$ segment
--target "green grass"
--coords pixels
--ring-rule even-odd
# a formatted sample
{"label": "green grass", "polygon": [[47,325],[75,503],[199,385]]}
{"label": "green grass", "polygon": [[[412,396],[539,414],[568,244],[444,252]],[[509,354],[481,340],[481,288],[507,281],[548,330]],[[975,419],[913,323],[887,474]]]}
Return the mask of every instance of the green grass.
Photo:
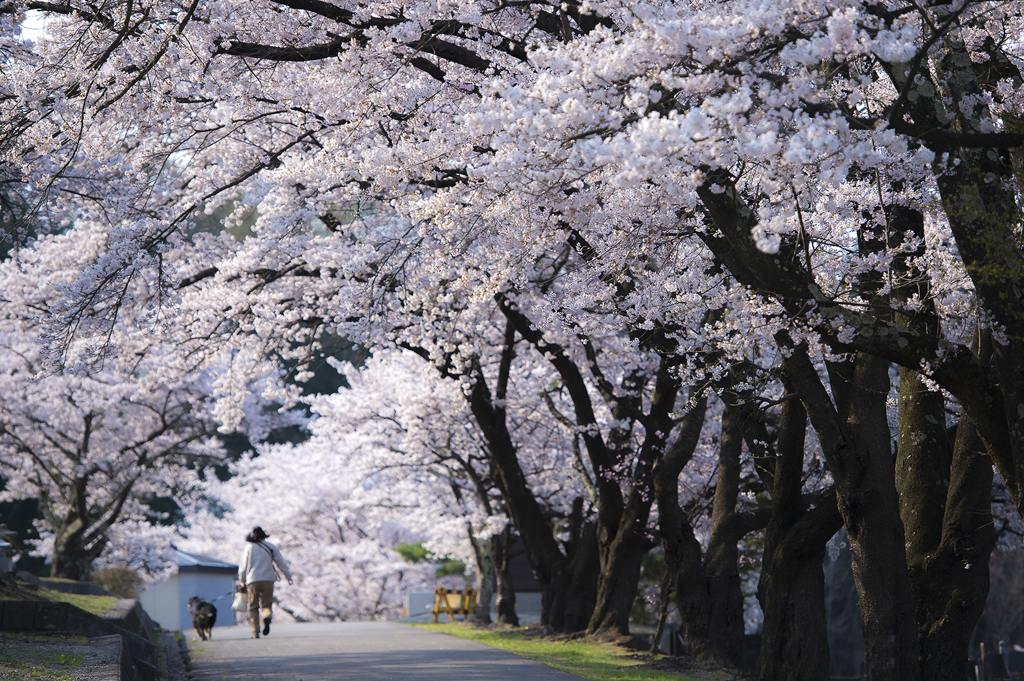
{"label": "green grass", "polygon": [[100,616],[104,614],[114,606],[118,599],[112,596],[96,596],[66,593],[41,589],[38,593],[41,599],[53,601],[66,602],[93,614]]}
{"label": "green grass", "polygon": [[67,602],[95,615],[102,616],[114,606],[119,598],[112,596],[96,596],[65,593],[44,588],[10,586],[0,583],[0,600],[37,601],[46,601]]}
{"label": "green grass", "polygon": [[36,662],[46,665],[75,666],[80,665],[84,659],[83,656],[77,654],[53,651],[39,651],[30,653],[29,658]]}
{"label": "green grass", "polygon": [[[588,639],[557,640],[540,636],[528,629],[494,628],[478,628],[468,624],[418,624],[412,625],[425,630],[443,633],[478,642],[534,660],[592,681],[694,681],[697,677],[638,668],[645,661],[632,658],[635,652],[610,643],[602,643]],[[700,678],[705,679],[711,678],[702,674]]]}

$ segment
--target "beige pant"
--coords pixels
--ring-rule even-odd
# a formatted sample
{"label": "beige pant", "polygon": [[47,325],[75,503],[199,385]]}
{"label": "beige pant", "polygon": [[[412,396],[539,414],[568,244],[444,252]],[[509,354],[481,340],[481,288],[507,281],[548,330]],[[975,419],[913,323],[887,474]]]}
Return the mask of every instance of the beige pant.
{"label": "beige pant", "polygon": [[259,634],[262,619],[270,618],[272,614],[273,592],[274,581],[260,581],[247,584],[250,618],[253,634]]}

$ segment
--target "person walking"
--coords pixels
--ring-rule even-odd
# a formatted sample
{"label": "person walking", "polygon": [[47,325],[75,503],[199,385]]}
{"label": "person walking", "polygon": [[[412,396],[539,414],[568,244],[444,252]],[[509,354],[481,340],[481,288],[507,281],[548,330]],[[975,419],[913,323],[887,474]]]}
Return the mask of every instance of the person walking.
{"label": "person walking", "polygon": [[278,548],[266,540],[269,535],[258,525],[246,537],[246,545],[242,552],[238,569],[238,579],[247,591],[253,638],[260,638],[260,623],[262,614],[263,636],[269,635],[272,616],[273,590],[274,583],[279,576],[277,570],[283,574],[290,585],[294,582],[287,564]]}

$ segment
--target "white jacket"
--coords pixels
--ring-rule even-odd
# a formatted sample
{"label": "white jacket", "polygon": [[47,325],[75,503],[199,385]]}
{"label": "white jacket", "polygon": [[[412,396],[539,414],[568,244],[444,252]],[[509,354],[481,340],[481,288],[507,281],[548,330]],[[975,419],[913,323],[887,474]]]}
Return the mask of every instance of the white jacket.
{"label": "white jacket", "polygon": [[275,581],[277,577],[274,567],[274,563],[288,581],[293,580],[289,568],[278,548],[266,540],[255,543],[247,542],[240,559],[238,570],[238,580],[246,584],[263,581]]}

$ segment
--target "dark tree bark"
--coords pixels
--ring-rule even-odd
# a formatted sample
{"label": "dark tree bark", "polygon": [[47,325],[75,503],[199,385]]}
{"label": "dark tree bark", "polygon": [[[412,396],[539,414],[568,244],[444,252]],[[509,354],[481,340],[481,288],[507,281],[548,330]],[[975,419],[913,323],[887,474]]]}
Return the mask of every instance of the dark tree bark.
{"label": "dark tree bark", "polygon": [[967,658],[972,634],[984,608],[989,588],[989,559],[995,543],[991,512],[992,467],[973,423],[964,417],[956,428],[949,492],[944,501],[945,512],[941,524],[941,539],[931,552],[914,554],[910,574],[914,590],[921,649],[921,678],[939,681],[960,681],[970,674]]}
{"label": "dark tree bark", "polygon": [[[991,343],[988,362],[961,345],[937,354],[938,338],[925,311],[913,317],[873,309],[872,314],[848,311],[821,297],[793,250],[784,244],[777,255],[760,254],[748,237],[756,219],[734,189],[726,195],[699,192],[719,232],[705,235],[705,242],[744,284],[772,293],[799,318],[808,303],[826,319],[839,318],[864,331],[846,343],[832,337],[829,341],[836,350],[858,353],[851,367],[832,366],[832,386],[839,418],[833,426],[824,428],[831,414],[813,413],[828,403],[828,395],[809,374],[806,386],[819,397],[805,400],[827,455],[838,455],[850,465],[829,458],[829,465],[836,479],[840,509],[849,524],[851,513],[862,516],[860,526],[848,525],[857,583],[862,600],[869,671],[874,677],[912,678],[921,671],[905,671],[909,643],[886,652],[885,640],[908,640],[903,619],[895,613],[904,607],[902,574],[907,570],[887,559],[902,545],[899,528],[885,525],[885,516],[896,517],[886,510],[875,523],[862,510],[893,506],[881,464],[883,454],[881,406],[869,398],[875,386],[884,394],[882,371],[868,367],[868,354],[893,360],[910,370],[918,368],[923,358],[932,363],[934,379],[956,396],[1020,509],[1021,434],[1024,421],[1018,418],[1024,381],[1019,342],[1011,331],[1007,344]],[[1001,184],[990,181],[979,194],[971,158],[961,160],[956,173],[944,175],[940,183],[953,222],[965,222],[953,228],[958,240],[971,242],[967,259],[973,259],[979,292],[1007,314],[1007,330],[1022,306],[1008,306],[999,280],[990,275],[1001,249],[1015,239],[1005,230],[1012,222],[1005,196],[990,196]],[[931,506],[915,497],[923,488],[941,486],[949,468],[949,454],[933,447],[933,453],[918,460],[924,467],[906,458],[899,473],[902,479],[913,469],[922,489],[905,486],[901,504],[904,515],[915,510],[932,519],[910,526],[906,538],[912,554],[923,550],[930,555],[945,530],[945,505]],[[975,589],[985,588],[981,579],[970,586],[961,581],[964,592],[931,590],[932,599],[964,597],[962,603],[975,602]],[[889,221],[896,231],[917,232],[912,217],[890,208]],[[901,438],[905,443],[916,437],[935,442],[934,430],[918,423]],[[888,583],[894,597],[865,598],[864,589]],[[917,406],[943,426],[945,415],[923,402]],[[928,634],[921,634],[921,655],[930,658]],[[927,279],[913,272],[901,286]],[[990,200],[992,212],[971,203]],[[903,379],[909,387],[915,378],[904,370]],[[898,276],[906,275],[897,259],[894,269]],[[918,298],[927,302],[927,292],[916,291]],[[1001,261],[1014,266],[1016,256]],[[881,622],[872,631],[869,621]],[[972,618],[969,607],[961,615]],[[866,464],[858,474],[858,461]],[[970,226],[980,219],[987,224]],[[875,570],[860,569],[874,564]],[[870,280],[866,292],[871,297]]]}
{"label": "dark tree bark", "polygon": [[[510,321],[506,326],[495,390],[493,395],[478,361],[473,362],[465,374],[473,381],[467,397],[468,406],[487,444],[487,454],[494,483],[501,495],[507,512],[523,543],[527,558],[541,586],[542,623],[557,630],[565,629],[570,584],[569,557],[563,554],[544,510],[530,489],[517,457],[517,449],[509,431],[504,403],[512,364],[515,358],[516,330]],[[462,376],[451,367],[442,363],[436,367],[444,376]],[[430,361],[429,355],[419,347],[408,348]]]}
{"label": "dark tree bark", "polygon": [[[470,408],[488,444],[488,453],[497,486],[503,497],[510,517],[523,542],[528,559],[541,585],[542,607],[542,623],[562,631],[566,625],[564,618],[569,585],[568,559],[561,551],[542,508],[530,489],[518,461],[516,448],[508,431],[502,402],[493,400],[480,368],[476,367],[473,372],[474,382],[469,397]],[[506,344],[503,363],[511,364],[513,352],[512,344]]]}
{"label": "dark tree bark", "polygon": [[[667,442],[675,426],[671,416],[680,386],[679,381],[669,369],[669,361],[662,355],[654,377],[645,369],[638,369],[624,377],[620,386],[614,386],[602,373],[598,353],[591,341],[583,344],[589,366],[590,384],[563,347],[549,341],[508,296],[500,294],[495,298],[510,327],[546,358],[557,372],[573,406],[572,426],[579,432],[594,472],[593,484],[599,571],[595,605],[586,629],[595,634],[629,635],[629,618],[637,593],[642,557],[650,546],[645,534],[654,497],[652,471],[664,453]],[[617,424],[604,436],[596,415],[590,385],[607,404]],[[655,382],[650,404],[645,412],[643,389],[652,378]],[[643,425],[645,435],[638,451],[633,448],[633,430]],[[561,608],[570,590],[563,588],[551,594]]]}
{"label": "dark tree bark", "polygon": [[772,514],[766,532],[761,576],[758,587],[758,597],[764,616],[761,651],[758,663],[758,676],[763,681],[817,681],[828,678],[830,663],[822,565],[827,541],[841,528],[842,521],[836,506],[834,492],[821,499],[815,507],[806,510],[801,494],[806,423],[806,413],[800,402],[788,401],[783,408],[776,455],[771,473]]}
{"label": "dark tree bark", "polygon": [[68,510],[63,514],[57,512],[47,490],[40,490],[39,509],[54,532],[54,544],[51,556],[51,577],[82,581],[87,581],[92,571],[92,562],[101,555],[109,541],[107,531],[120,517],[122,509],[130,495],[137,478],[130,478],[104,501],[89,503],[88,496],[92,477],[100,471],[94,467],[70,479],[64,491],[70,502]]}
{"label": "dark tree bark", "polygon": [[[992,469],[976,431],[976,424],[965,414],[956,428],[952,447],[947,436],[945,400],[941,392],[927,387],[916,370],[900,367],[899,420],[896,483],[900,498],[900,515],[905,528],[907,561],[914,596],[921,651],[921,678],[948,681],[963,679],[969,672],[966,661],[972,633],[983,608],[989,588],[988,560],[994,545],[991,512]],[[924,218],[919,212],[897,205],[886,210],[892,231],[889,244],[900,246],[906,234],[915,236],[921,244],[915,253],[898,256],[893,263],[893,295],[899,304],[914,298],[924,302],[916,312],[906,312],[897,304],[895,321],[923,336],[940,339],[940,323],[930,297],[928,274],[912,266],[910,256],[924,256]],[[980,333],[974,351],[981,351]],[[979,359],[989,363],[990,355]]]}
{"label": "dark tree bark", "polygon": [[[646,434],[633,466],[629,490],[623,503],[617,498],[611,503],[605,502],[609,495],[621,495],[618,483],[600,485],[597,535],[601,569],[598,582],[597,601],[587,629],[592,633],[613,633],[619,635],[629,635],[629,617],[636,598],[643,556],[650,547],[645,535],[648,521],[655,496],[653,474],[655,465],[663,458],[667,439],[674,427],[671,416],[680,386],[679,380],[670,372],[667,362],[663,357],[659,366],[649,412],[642,417]],[[623,411],[631,409],[637,414],[642,408],[642,402],[637,399],[635,404],[627,406]],[[618,458],[630,455],[623,447],[619,449]]]}
{"label": "dark tree bark", "polygon": [[[703,564],[703,553],[688,519],[679,504],[679,475],[693,456],[708,407],[707,397],[701,397],[684,417],[679,436],[669,452],[655,469],[654,483],[662,541],[669,574],[675,578],[677,596],[687,650],[694,656],[737,666],[739,653],[735,641],[734,616],[724,616],[713,623],[712,612],[715,606],[707,573]],[[725,509],[730,508],[729,497],[734,509],[735,495],[729,489],[732,473],[728,472],[722,479],[726,484],[720,484],[722,496],[718,542],[720,546],[724,537]],[[736,606],[730,588],[715,588],[715,596],[724,596],[724,607]],[[742,636],[742,601],[739,605],[739,636]],[[734,534],[731,541],[734,547],[737,539]],[[720,490],[716,487],[716,498]],[[730,632],[723,636],[722,631]]]}
{"label": "dark tree bark", "polygon": [[472,616],[472,620],[480,624],[491,624],[491,609],[495,596],[496,571],[493,556],[492,538],[476,538],[471,527],[467,529],[473,549],[479,573],[479,584],[477,602],[477,606]]}
{"label": "dark tree bark", "polygon": [[491,545],[496,577],[496,623],[519,627],[519,621],[515,610],[516,596],[512,581],[510,566],[510,557],[511,527],[506,527],[501,533],[492,537]]}
{"label": "dark tree bark", "polygon": [[570,590],[565,618],[574,632],[586,629],[596,608],[600,565],[596,523],[586,521],[584,517],[584,498],[577,497],[574,501],[573,511],[571,519],[571,536],[572,558],[569,565],[570,577]]}
{"label": "dark tree bark", "polygon": [[[991,343],[982,356],[962,346],[944,349],[943,357],[935,357],[934,351],[920,353],[931,362],[935,380],[959,400],[1020,512],[1024,511],[1024,406],[1024,288],[1018,284],[1024,277],[1024,257],[1020,229],[1021,213],[1013,185],[1020,178],[1021,150],[977,146],[931,145],[936,154],[935,177],[946,216],[979,301],[1003,328],[1004,341]],[[969,134],[991,118],[987,94],[993,94],[999,81],[1009,79],[1018,87],[1024,80],[1017,66],[991,38],[981,47],[990,57],[985,63],[974,63],[960,37],[946,36],[931,63],[937,67],[934,73],[918,69],[912,78],[929,81],[934,75],[940,77],[946,102],[940,105],[933,97],[901,100],[905,113],[920,127]],[[920,321],[903,319],[912,332],[893,337],[899,343],[917,349],[938,348],[940,336],[929,329],[923,334]],[[908,64],[882,62],[894,85],[901,90],[911,86]],[[919,219],[905,220],[908,210],[893,210],[902,227],[918,235],[924,232]],[[921,364],[890,350],[887,354],[911,370]],[[1011,115],[1003,115],[1006,127],[1020,129],[1020,120]],[[934,543],[937,523],[928,523]]]}
{"label": "dark tree bark", "polygon": [[[758,220],[725,172],[709,170],[709,182],[697,191],[716,230],[700,234],[705,243],[742,284],[773,294],[792,316],[803,318],[810,309],[821,315],[823,335],[844,351],[856,350],[851,361],[829,364],[830,396],[803,349],[793,347],[788,338],[780,335],[779,344],[789,355],[783,362],[783,379],[790,391],[801,399],[810,417],[835,483],[838,509],[847,527],[861,607],[868,673],[880,681],[915,681],[919,676],[917,636],[895,482],[885,403],[889,387],[887,361],[879,358],[902,354],[905,364],[919,366],[921,339],[895,330],[890,339],[890,323],[872,306],[870,313],[851,313],[822,296],[795,242],[783,241],[777,253],[767,255],[759,250],[750,235]],[[867,329],[850,343],[839,343],[827,326],[834,317],[854,326],[864,325]],[[913,346],[918,351],[912,361],[901,348]],[[712,191],[711,181],[726,187],[726,191]]]}
{"label": "dark tree bark", "polygon": [[888,362],[860,353],[850,362],[829,365],[830,382],[835,400],[834,406],[804,350],[795,349],[783,362],[783,379],[789,389],[800,397],[815,429],[835,483],[838,509],[847,528],[853,561],[853,571],[861,607],[866,663],[872,678],[881,681],[914,681],[919,678],[917,631],[905,553],[903,525],[899,517],[899,502],[895,488],[895,476],[886,410],[886,399],[889,391]]}
{"label": "dark tree bark", "polygon": [[101,552],[106,543],[105,539],[101,545],[87,547],[83,544],[81,534],[70,534],[56,539],[52,555],[51,570],[51,577],[87,582],[92,572],[92,562]]}
{"label": "dark tree bark", "polygon": [[685,513],[678,503],[678,476],[692,455],[698,441],[707,402],[703,398],[685,417],[680,437],[657,470],[655,478],[663,547],[669,574],[673,575],[684,639],[689,653],[701,659],[735,668],[741,667],[744,626],[742,592],[738,566],[738,542],[745,535],[765,525],[768,515],[762,512],[739,513],[736,509],[740,481],[741,423],[744,410],[728,403],[723,413],[719,468],[712,508],[712,524],[707,551],[703,550]]}
{"label": "dark tree bark", "polygon": [[598,534],[600,565],[596,603],[587,628],[591,633],[602,634],[629,635],[629,615],[636,599],[642,558],[647,549],[648,543],[643,536],[650,510],[650,503],[637,500],[630,500],[615,531]]}
{"label": "dark tree bark", "polygon": [[740,483],[740,457],[742,449],[742,434],[739,410],[727,404],[722,415],[720,450],[715,494],[712,507],[711,530],[703,568],[708,590],[710,607],[708,626],[709,639],[720,641],[718,653],[734,667],[742,666],[744,624],[743,611],[743,598],[738,565],[739,559],[737,527],[734,521]]}
{"label": "dark tree bark", "polygon": [[[682,514],[671,520],[680,536],[665,544],[674,552],[672,564],[678,564],[679,576],[677,588],[680,614],[683,621],[684,638],[690,652],[700,658],[736,668],[742,666],[743,624],[743,600],[738,567],[738,541],[749,529],[736,521],[736,504],[739,488],[742,440],[738,409],[727,404],[723,412],[718,471],[712,508],[711,529],[707,551],[703,552],[690,524]],[[671,503],[666,489],[664,503]]]}
{"label": "dark tree bark", "polygon": [[698,444],[706,413],[707,397],[701,397],[684,417],[677,440],[654,469],[654,485],[658,506],[662,545],[665,555],[668,573],[675,576],[677,596],[682,617],[682,632],[689,652],[695,656],[719,659],[725,656],[717,647],[718,642],[708,637],[708,613],[710,608],[702,568],[702,549],[684,512],[679,503],[678,490],[678,477],[691,459]]}
{"label": "dark tree bark", "polygon": [[[722,641],[710,637],[710,616],[711,604],[709,592],[703,569],[703,549],[682,509],[670,512],[671,518],[667,518],[662,510],[662,521],[663,543],[669,563],[677,574],[676,586],[678,607],[682,623],[681,630],[688,653],[700,660],[717,661],[732,665],[729,650],[721,648]],[[666,530],[672,531],[672,536],[663,536]]]}

